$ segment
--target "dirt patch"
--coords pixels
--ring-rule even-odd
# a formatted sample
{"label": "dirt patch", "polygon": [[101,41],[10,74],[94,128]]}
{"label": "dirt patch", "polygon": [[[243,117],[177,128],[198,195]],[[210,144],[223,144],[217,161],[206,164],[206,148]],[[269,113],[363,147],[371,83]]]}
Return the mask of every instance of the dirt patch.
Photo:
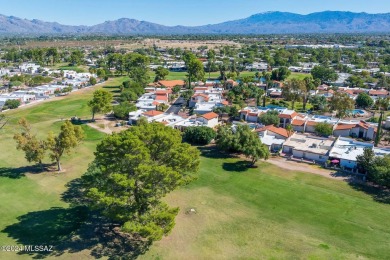
{"label": "dirt patch", "polygon": [[320,175],[329,178],[339,180],[348,180],[349,176],[345,175],[341,175],[339,174],[334,170],[323,169],[316,165],[310,165],[306,163],[301,163],[293,161],[290,161],[284,158],[271,158],[267,160],[267,162],[284,169],[294,171],[298,171]]}

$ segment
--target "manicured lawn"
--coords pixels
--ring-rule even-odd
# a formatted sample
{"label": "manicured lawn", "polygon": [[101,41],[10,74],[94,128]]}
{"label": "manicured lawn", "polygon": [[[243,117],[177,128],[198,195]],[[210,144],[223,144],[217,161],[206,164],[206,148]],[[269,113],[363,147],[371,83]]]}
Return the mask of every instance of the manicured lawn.
{"label": "manicured lawn", "polygon": [[[390,227],[387,222],[390,211],[390,205],[373,201],[372,197],[354,189],[345,182],[327,179],[321,176],[282,170],[275,166],[265,163],[260,163],[261,167],[254,169],[246,169],[240,159],[228,158],[214,158],[202,157],[199,179],[188,186],[173,193],[166,200],[173,206],[179,206],[181,210],[176,220],[176,225],[171,235],[156,243],[152,247],[141,259],[310,259],[388,259],[390,249],[386,244],[390,239]],[[196,214],[186,214],[187,209],[196,209]]]}
{"label": "manicured lawn", "polygon": [[293,79],[293,78],[297,79],[302,80],[306,77],[310,76],[310,74],[306,73],[300,73],[292,72],[288,78],[289,79]]}
{"label": "manicured lawn", "polygon": [[[69,233],[76,227],[72,223],[72,219],[78,214],[67,216],[69,220],[56,218],[62,214],[68,206],[61,198],[61,194],[67,190],[66,184],[72,180],[81,176],[86,170],[89,164],[93,159],[93,153],[98,142],[103,138],[104,134],[82,124],[86,138],[73,154],[64,156],[62,162],[65,172],[61,173],[53,172],[31,173],[37,170],[24,159],[24,154],[16,149],[16,145],[12,137],[18,129],[17,122],[21,117],[26,117],[31,124],[34,131],[40,137],[45,138],[49,131],[58,132],[61,125],[61,118],[68,119],[72,116],[76,115],[83,118],[90,118],[90,113],[86,103],[91,98],[94,88],[81,92],[75,92],[62,99],[53,99],[48,102],[7,112],[6,114],[13,118],[0,133],[0,145],[1,149],[0,160],[0,245],[6,245],[27,244],[23,241],[35,242],[44,235],[46,229],[38,227],[49,220],[53,223],[46,241],[60,239],[63,234]],[[18,255],[8,252],[0,252],[0,259],[10,259],[31,258],[26,255]],[[123,78],[111,79],[103,85],[95,88],[100,88],[104,86],[115,86],[120,84]],[[24,223],[20,229],[12,226],[20,222]],[[49,163],[48,157],[43,163]],[[28,221],[25,220],[28,215]]]}
{"label": "manicured lawn", "polygon": [[61,66],[57,69],[62,70],[73,70],[79,73],[81,72],[85,72],[89,71],[84,67],[80,66]]}

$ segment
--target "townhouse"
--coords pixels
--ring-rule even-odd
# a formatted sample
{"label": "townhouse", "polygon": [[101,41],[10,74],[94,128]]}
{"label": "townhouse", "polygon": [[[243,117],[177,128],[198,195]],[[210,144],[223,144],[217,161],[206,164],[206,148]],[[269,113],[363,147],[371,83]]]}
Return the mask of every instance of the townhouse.
{"label": "townhouse", "polygon": [[306,134],[294,133],[284,142],[283,146],[282,151],[285,155],[289,156],[294,159],[306,160],[312,162],[323,163],[327,161],[329,157],[329,153],[335,140],[331,139],[313,136]]}
{"label": "townhouse", "polygon": [[267,145],[270,151],[272,152],[276,152],[282,149],[282,146],[284,142],[288,139],[289,135],[290,135],[286,129],[270,125],[255,130],[258,134],[263,144]]}

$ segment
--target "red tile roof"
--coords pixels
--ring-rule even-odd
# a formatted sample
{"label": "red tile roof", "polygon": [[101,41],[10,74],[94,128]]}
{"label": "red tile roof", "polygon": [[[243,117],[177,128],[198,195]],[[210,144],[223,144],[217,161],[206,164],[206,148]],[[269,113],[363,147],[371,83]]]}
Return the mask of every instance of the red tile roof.
{"label": "red tile roof", "polygon": [[297,115],[298,114],[294,111],[293,113],[289,114],[279,114],[279,118],[283,118],[292,119],[296,117]]}
{"label": "red tile roof", "polygon": [[282,136],[288,138],[289,136],[288,131],[286,129],[278,127],[276,127],[272,125],[267,125],[269,126],[266,126],[262,128],[256,130],[256,132],[262,132],[267,130]]}
{"label": "red tile roof", "polygon": [[181,86],[185,85],[185,82],[182,80],[162,80],[158,81],[159,84],[168,88],[172,88],[176,86]]}
{"label": "red tile roof", "polygon": [[356,125],[357,124],[340,124],[336,125],[336,126],[335,130],[346,130],[354,128]]}
{"label": "red tile roof", "polygon": [[195,87],[193,90],[195,91],[200,90],[208,90],[208,87]]}
{"label": "red tile roof", "polygon": [[380,90],[371,90],[369,91],[369,95],[388,95],[389,92],[386,90],[382,89]]}
{"label": "red tile roof", "polygon": [[166,101],[168,100],[168,97],[164,95],[157,95],[155,99],[155,100],[159,100]]}
{"label": "red tile roof", "polygon": [[166,90],[157,90],[155,91],[156,95],[166,95],[172,93],[172,90],[168,89]]}
{"label": "red tile roof", "polygon": [[309,126],[313,126],[317,125],[317,122],[313,121],[307,121],[306,125]]}
{"label": "red tile roof", "polygon": [[143,115],[150,117],[152,117],[163,114],[163,112],[155,110],[149,110],[151,111],[144,112]]}
{"label": "red tile roof", "polygon": [[208,95],[199,93],[197,94],[195,94],[191,97],[194,98],[198,96],[200,96],[203,97],[207,102],[209,98]]}
{"label": "red tile roof", "polygon": [[213,112],[208,112],[210,113],[207,113],[201,116],[207,120],[212,120],[210,119],[218,118],[219,115]]}
{"label": "red tile roof", "polygon": [[304,125],[306,121],[305,120],[295,119],[294,119],[291,124],[297,126],[303,126]]}

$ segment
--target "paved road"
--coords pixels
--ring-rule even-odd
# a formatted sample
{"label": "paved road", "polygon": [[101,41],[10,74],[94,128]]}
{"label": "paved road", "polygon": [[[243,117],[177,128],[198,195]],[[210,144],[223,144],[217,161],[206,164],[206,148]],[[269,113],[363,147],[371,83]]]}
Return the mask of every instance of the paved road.
{"label": "paved road", "polygon": [[178,114],[178,113],[183,106],[185,105],[185,101],[184,98],[180,97],[179,97],[175,102],[166,112],[167,113],[171,113]]}

